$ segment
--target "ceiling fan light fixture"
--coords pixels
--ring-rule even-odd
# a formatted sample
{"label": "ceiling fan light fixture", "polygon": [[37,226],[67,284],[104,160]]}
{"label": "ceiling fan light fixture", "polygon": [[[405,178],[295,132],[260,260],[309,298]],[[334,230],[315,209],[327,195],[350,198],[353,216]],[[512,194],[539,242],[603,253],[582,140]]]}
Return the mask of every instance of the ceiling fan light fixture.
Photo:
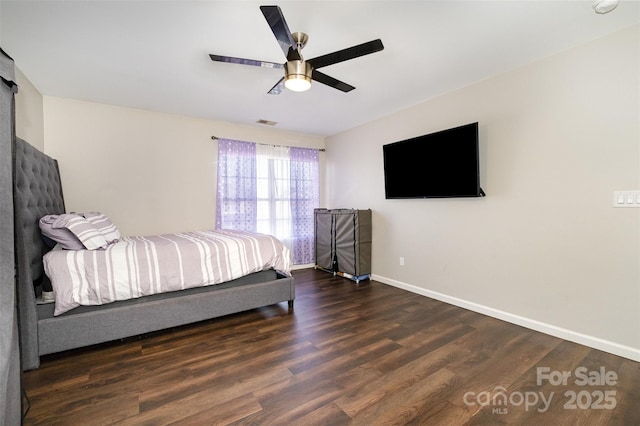
{"label": "ceiling fan light fixture", "polygon": [[285,87],[290,90],[298,92],[302,92],[308,90],[311,86],[312,69],[311,65],[301,60],[294,60],[286,63],[285,72]]}

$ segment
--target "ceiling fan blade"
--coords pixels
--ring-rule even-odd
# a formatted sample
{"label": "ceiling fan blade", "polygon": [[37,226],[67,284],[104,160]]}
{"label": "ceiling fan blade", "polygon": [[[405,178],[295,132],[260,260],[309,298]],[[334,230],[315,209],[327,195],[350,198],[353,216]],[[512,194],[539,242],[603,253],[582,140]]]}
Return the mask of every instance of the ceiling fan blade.
{"label": "ceiling fan blade", "polygon": [[348,92],[356,88],[355,87],[329,76],[314,69],[312,73],[312,79],[319,82],[344,92]]}
{"label": "ceiling fan blade", "polygon": [[277,84],[273,86],[268,93],[269,94],[273,95],[277,95],[281,93],[284,89],[284,77],[280,79]]}
{"label": "ceiling fan blade", "polygon": [[283,69],[285,65],[278,63],[249,59],[232,57],[219,55],[209,54],[211,60],[218,62],[223,62],[239,64],[246,65],[257,66],[269,68],[274,68]]}
{"label": "ceiling fan blade", "polygon": [[319,68],[334,64],[383,50],[384,47],[380,39],[377,39],[372,41],[331,53],[307,60],[314,68]]}
{"label": "ceiling fan blade", "polygon": [[285,56],[287,56],[291,46],[295,50],[297,50],[297,46],[289,29],[281,10],[278,6],[259,6],[265,18],[280,46]]}

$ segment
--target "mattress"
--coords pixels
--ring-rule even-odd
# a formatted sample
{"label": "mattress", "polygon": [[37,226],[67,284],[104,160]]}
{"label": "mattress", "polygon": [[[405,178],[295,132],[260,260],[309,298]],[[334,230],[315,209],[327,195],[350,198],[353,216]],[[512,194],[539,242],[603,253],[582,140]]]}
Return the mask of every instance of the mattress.
{"label": "mattress", "polygon": [[289,250],[273,236],[242,231],[216,230],[169,234],[144,237],[126,237],[102,250],[53,250],[44,256],[44,269],[53,286],[55,301],[54,315],[59,315],[80,306],[100,305],[162,293],[220,284],[263,270],[273,269],[285,276],[290,276],[291,258]]}

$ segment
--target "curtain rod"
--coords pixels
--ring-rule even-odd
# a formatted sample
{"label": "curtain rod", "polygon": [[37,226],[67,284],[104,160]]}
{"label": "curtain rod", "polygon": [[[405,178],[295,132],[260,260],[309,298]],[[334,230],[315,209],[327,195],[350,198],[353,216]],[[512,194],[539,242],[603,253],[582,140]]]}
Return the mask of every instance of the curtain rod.
{"label": "curtain rod", "polygon": [[[279,147],[283,145],[267,144],[263,144],[259,143],[257,144],[271,146],[275,147]],[[213,135],[211,137],[212,140],[218,140],[219,138],[217,136]],[[326,149],[322,148],[317,150],[321,152],[326,152]]]}

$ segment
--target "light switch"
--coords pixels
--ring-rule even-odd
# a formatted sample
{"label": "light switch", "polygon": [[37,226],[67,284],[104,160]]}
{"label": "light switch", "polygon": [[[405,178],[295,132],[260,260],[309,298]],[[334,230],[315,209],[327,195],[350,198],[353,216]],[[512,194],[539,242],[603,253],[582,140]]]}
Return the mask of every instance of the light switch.
{"label": "light switch", "polygon": [[614,207],[631,208],[640,208],[640,190],[624,190],[622,191],[614,191],[613,205]]}

